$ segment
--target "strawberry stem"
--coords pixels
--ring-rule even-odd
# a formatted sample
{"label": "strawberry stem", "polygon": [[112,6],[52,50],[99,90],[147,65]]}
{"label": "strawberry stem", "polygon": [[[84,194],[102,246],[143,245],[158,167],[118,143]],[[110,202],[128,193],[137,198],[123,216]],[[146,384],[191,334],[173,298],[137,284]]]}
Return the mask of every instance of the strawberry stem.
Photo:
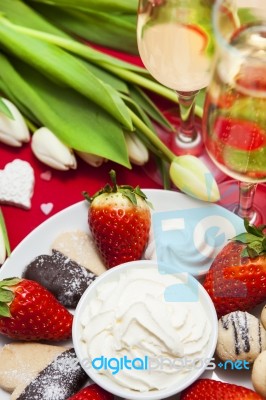
{"label": "strawberry stem", "polygon": [[88,193],[89,192],[83,191],[82,190],[82,195],[90,204],[92,200],[92,199]]}
{"label": "strawberry stem", "polygon": [[117,192],[117,188],[118,190],[117,186],[116,173],[114,170],[110,170],[109,174],[112,182],[113,183],[113,187],[112,192]]}
{"label": "strawberry stem", "polygon": [[147,202],[147,197],[144,192],[143,193],[139,186],[133,187],[129,185],[117,185],[116,174],[115,170],[110,170],[109,174],[112,182],[113,186],[112,186],[108,183],[101,189],[98,191],[92,196],[89,195],[88,192],[84,191],[82,193],[83,197],[91,204],[95,198],[104,193],[108,194],[112,193],[116,193],[118,192],[129,199],[134,205],[137,205],[137,197],[141,198],[147,203],[150,208],[153,208],[152,204],[148,201]]}

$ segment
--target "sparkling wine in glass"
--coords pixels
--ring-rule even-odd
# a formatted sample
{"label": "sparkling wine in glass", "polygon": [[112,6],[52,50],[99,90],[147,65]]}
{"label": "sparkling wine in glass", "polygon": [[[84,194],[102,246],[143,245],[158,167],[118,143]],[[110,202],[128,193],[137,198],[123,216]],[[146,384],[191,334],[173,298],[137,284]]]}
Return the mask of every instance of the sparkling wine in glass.
{"label": "sparkling wine in glass", "polygon": [[[266,182],[266,0],[218,0],[214,8],[213,15],[214,30],[217,43],[217,47],[212,79],[207,92],[203,122],[203,132],[206,148],[212,160],[225,174],[239,181],[239,196],[237,204],[232,204],[232,208],[241,218],[246,218],[252,223],[266,223],[266,215],[265,196],[263,203],[254,204],[254,197],[258,183]],[[225,9],[228,15],[233,15],[237,23],[234,29],[232,24],[227,24],[227,20],[221,17],[225,14]]]}
{"label": "sparkling wine in glass", "polygon": [[200,129],[196,126],[194,112],[195,98],[200,89],[204,88],[208,85],[210,78],[210,69],[213,50],[213,41],[211,19],[213,0],[139,0],[137,31],[137,37],[140,56],[145,66],[152,76],[162,84],[176,91],[178,96],[180,108],[180,124],[175,135],[172,135],[171,149],[177,154],[191,154],[198,155],[203,151]]}

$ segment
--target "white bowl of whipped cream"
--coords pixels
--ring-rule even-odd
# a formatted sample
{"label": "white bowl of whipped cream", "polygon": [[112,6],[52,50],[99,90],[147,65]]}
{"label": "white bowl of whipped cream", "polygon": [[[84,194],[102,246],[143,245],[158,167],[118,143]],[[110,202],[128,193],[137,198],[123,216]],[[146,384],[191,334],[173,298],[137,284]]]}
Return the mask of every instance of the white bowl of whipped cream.
{"label": "white bowl of whipped cream", "polygon": [[78,305],[74,316],[73,329],[73,342],[78,359],[89,377],[96,383],[108,391],[123,399],[142,400],[148,399],[153,400],[166,398],[180,392],[197,380],[207,367],[214,354],[217,341],[217,315],[211,299],[201,284],[193,277],[185,273],[175,273],[154,261],[141,260],[123,264],[113,268],[102,274],[87,288]]}

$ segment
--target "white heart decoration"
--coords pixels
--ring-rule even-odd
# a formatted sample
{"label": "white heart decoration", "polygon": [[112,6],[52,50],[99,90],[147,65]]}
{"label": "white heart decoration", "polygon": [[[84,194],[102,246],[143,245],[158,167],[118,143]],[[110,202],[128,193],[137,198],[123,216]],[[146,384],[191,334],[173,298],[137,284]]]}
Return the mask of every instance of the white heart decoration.
{"label": "white heart decoration", "polygon": [[41,179],[45,180],[46,181],[50,181],[52,177],[52,172],[49,170],[46,171],[40,174]]}
{"label": "white heart decoration", "polygon": [[27,209],[31,208],[31,198],[32,198],[35,179],[34,178],[34,172],[31,166],[28,162],[19,159],[15,159],[15,160],[7,164],[3,170],[0,170],[0,203],[4,204],[8,204]]}
{"label": "white heart decoration", "polygon": [[40,207],[42,212],[46,215],[48,215],[52,210],[54,205],[52,204],[54,203],[42,203]]}

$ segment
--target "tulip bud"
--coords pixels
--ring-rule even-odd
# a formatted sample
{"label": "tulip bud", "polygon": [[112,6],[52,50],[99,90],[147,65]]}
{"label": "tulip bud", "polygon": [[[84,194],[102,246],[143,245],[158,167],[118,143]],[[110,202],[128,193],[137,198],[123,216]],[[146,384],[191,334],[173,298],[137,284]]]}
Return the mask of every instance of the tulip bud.
{"label": "tulip bud", "polygon": [[182,155],[184,156],[175,157],[170,166],[170,176],[172,181],[180,190],[189,195],[198,199],[211,202],[217,202],[220,198],[219,190],[216,182],[210,171],[208,169],[199,158],[195,157],[191,155]]}
{"label": "tulip bud", "polygon": [[12,119],[1,113],[0,114],[0,141],[8,145],[18,147],[22,146],[22,142],[29,142],[30,138],[30,134],[27,126],[23,117],[20,112],[15,105],[8,100],[3,98],[2,100],[10,111],[14,119]]}
{"label": "tulip bud", "polygon": [[138,137],[135,133],[131,133],[125,132],[125,136],[126,144],[130,161],[134,164],[139,165],[143,165],[148,161],[149,157],[149,153],[146,147],[143,143]]}
{"label": "tulip bud", "polygon": [[46,127],[42,127],[34,132],[32,139],[31,147],[33,152],[38,159],[49,166],[58,170],[63,170],[76,169],[77,165],[76,159],[74,154],[72,150],[64,144]]}
{"label": "tulip bud", "polygon": [[76,151],[76,154],[84,161],[90,165],[94,167],[100,167],[103,163],[107,161],[106,159],[100,156],[90,153],[83,152],[79,151]]}

